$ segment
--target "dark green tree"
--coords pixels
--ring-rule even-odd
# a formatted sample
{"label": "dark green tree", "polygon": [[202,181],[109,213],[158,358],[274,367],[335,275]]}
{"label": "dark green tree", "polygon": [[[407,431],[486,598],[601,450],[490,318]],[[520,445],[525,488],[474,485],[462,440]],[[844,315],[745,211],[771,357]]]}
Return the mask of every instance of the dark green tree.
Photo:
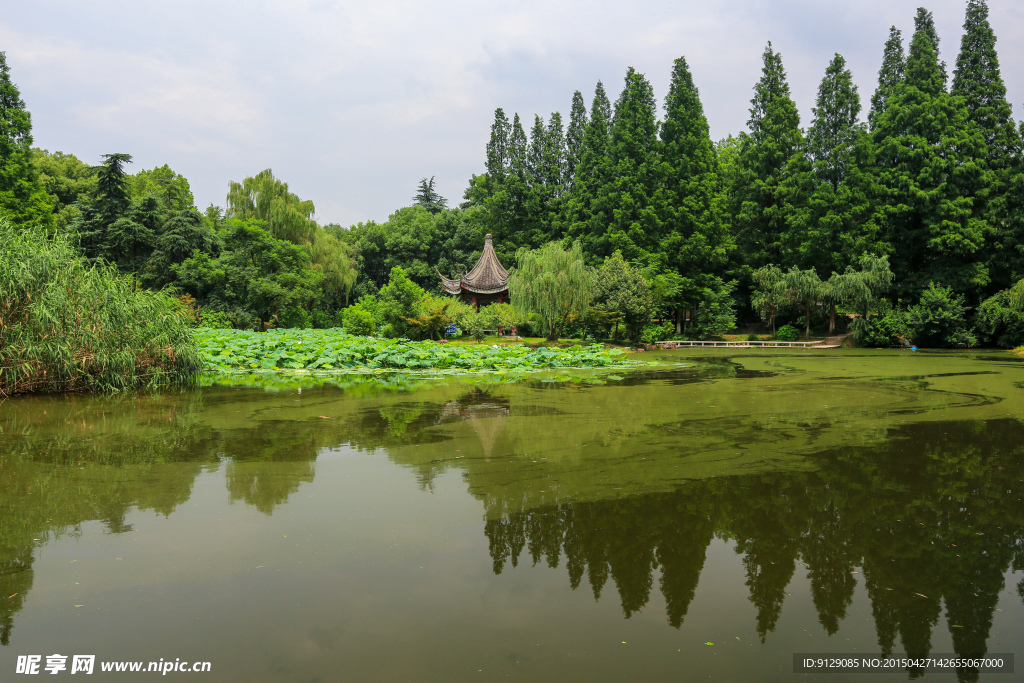
{"label": "dark green tree", "polygon": [[428,180],[425,176],[419,182],[417,192],[413,198],[415,205],[422,206],[427,209],[430,213],[435,214],[439,213],[447,207],[447,200],[436,191],[435,184],[435,177],[431,176]]}
{"label": "dark green tree", "polygon": [[[940,55],[940,41],[934,21],[933,13],[923,8],[918,8],[915,18],[915,33],[923,33],[931,42],[936,59],[937,61]],[[944,90],[948,79],[946,64],[944,61],[938,61],[939,70],[941,76],[942,86]]]}
{"label": "dark green tree", "polygon": [[599,80],[596,86],[589,119],[586,125],[579,161],[575,172],[572,192],[563,212],[564,231],[568,236],[581,240],[588,262],[599,262],[597,255],[606,252],[606,230],[610,217],[607,193],[611,172],[609,152],[610,142],[611,106],[603,85]]}
{"label": "dark green tree", "polygon": [[945,93],[943,74],[927,29],[915,33],[908,58],[905,81],[894,90],[883,113],[878,117],[873,137],[875,152],[877,222],[891,256],[896,296],[914,301],[929,282],[944,283],[978,301],[991,276],[981,258],[990,229],[986,217],[986,204],[993,177],[985,162],[987,154],[984,139],[977,127],[969,123],[963,100]]}
{"label": "dark green tree", "polygon": [[990,166],[994,168],[1005,168],[1011,163],[1013,155],[1019,150],[1019,138],[1012,119],[1012,110],[1006,99],[1006,89],[1002,78],[995,46],[996,38],[988,20],[988,9],[986,0],[968,0],[961,49],[957,59],[951,91],[953,95],[963,97],[969,120],[977,125],[981,130],[988,148]]}
{"label": "dark green tree", "polygon": [[906,64],[901,32],[894,26],[890,30],[890,35],[885,45],[882,65],[879,71],[878,84],[871,101],[871,109],[868,117],[869,127],[873,131],[876,125],[877,118],[885,109],[886,101],[893,91],[903,81]]}
{"label": "dark green tree", "polygon": [[995,289],[1005,287],[1014,281],[1014,271],[1016,236],[1008,229],[1012,220],[1012,169],[1015,157],[1020,154],[1020,139],[1012,118],[1012,110],[1008,102],[995,47],[996,38],[988,20],[988,8],[985,0],[968,0],[960,52],[958,56],[951,91],[954,96],[962,97],[968,113],[968,120],[982,132],[987,148],[986,164],[994,172],[988,211],[989,223],[995,233],[988,242],[986,256]]}
{"label": "dark green tree", "polygon": [[493,192],[504,180],[509,168],[510,158],[510,138],[511,126],[502,108],[496,108],[495,117],[491,129],[490,138],[486,147],[487,165],[487,178]]}
{"label": "dark green tree", "polygon": [[657,252],[663,234],[662,219],[665,199],[663,185],[655,99],[651,85],[643,75],[631,68],[627,71],[624,87],[616,103],[611,125],[609,157],[611,166],[611,174],[607,191],[611,212],[607,233],[608,248],[621,251],[626,259],[642,259],[646,261]]}
{"label": "dark green tree", "polygon": [[734,230],[737,246],[748,264],[756,268],[772,263],[782,263],[782,238],[788,224],[789,214],[783,183],[786,178],[790,160],[803,149],[804,144],[799,122],[799,114],[790,93],[780,53],[774,52],[770,41],[764,51],[762,77],[755,86],[748,123],[749,132],[741,135],[736,183],[733,189]]}
{"label": "dark green tree", "polygon": [[685,59],[681,57],[675,61],[669,91],[665,101],[666,116],[660,131],[662,168],[665,197],[663,218],[664,236],[657,250],[665,262],[658,264],[680,277],[670,301],[676,313],[678,329],[681,322],[681,308],[691,310],[700,306],[710,292],[722,288],[724,272],[733,243],[724,222],[724,207],[717,155],[697,89]]}
{"label": "dark green tree", "polygon": [[575,176],[576,167],[580,163],[587,124],[587,112],[582,94],[577,90],[573,95],[570,113],[570,119],[566,134],[565,179],[567,191],[571,189]]}
{"label": "dark green tree", "polygon": [[873,245],[875,234],[870,197],[871,175],[865,171],[871,166],[871,148],[862,124],[858,123],[860,101],[850,73],[842,56],[837,53],[827,68],[819,88],[812,124],[808,132],[805,154],[791,160],[784,186],[788,194],[789,225],[783,236],[784,260],[802,268],[814,268],[824,280],[833,270],[841,271]]}
{"label": "dark green tree", "polygon": [[6,215],[15,225],[31,223],[47,226],[53,225],[53,205],[42,185],[32,149],[31,117],[17,87],[11,80],[5,52],[0,52],[0,215]]}

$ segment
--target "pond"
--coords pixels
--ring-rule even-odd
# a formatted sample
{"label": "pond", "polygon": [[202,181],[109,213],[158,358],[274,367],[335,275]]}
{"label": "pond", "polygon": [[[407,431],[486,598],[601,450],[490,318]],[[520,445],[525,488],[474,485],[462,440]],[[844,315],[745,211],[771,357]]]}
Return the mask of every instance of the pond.
{"label": "pond", "polygon": [[[95,679],[135,680],[130,674],[101,672],[102,662],[210,662],[210,671],[195,680],[240,681],[660,680],[791,681],[794,653],[1013,653],[1024,640],[1024,367],[1009,354],[834,351],[692,350],[645,354],[657,364],[629,370],[546,373],[506,381],[500,376],[461,378],[385,374],[324,380],[236,379],[159,395],[26,397],[0,403],[0,672],[10,681],[20,656],[47,655],[95,655]],[[932,680],[979,680],[979,672],[963,668]],[[922,672],[897,669],[871,680],[906,680]],[[803,675],[806,680],[859,680],[836,673]],[[981,673],[980,680],[1009,680],[1012,676]]]}

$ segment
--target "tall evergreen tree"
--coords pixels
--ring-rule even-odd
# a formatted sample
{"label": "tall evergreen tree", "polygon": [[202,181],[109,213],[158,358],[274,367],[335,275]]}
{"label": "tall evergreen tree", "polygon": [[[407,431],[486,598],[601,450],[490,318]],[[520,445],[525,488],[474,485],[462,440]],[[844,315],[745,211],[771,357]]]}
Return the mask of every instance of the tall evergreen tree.
{"label": "tall evergreen tree", "polygon": [[936,60],[938,64],[941,75],[943,89],[945,89],[948,77],[945,61],[939,61],[940,55],[940,40],[935,26],[933,13],[923,8],[918,8],[915,18],[915,34],[919,33],[923,33],[931,42]]}
{"label": "tall evergreen tree", "polygon": [[666,266],[680,278],[672,303],[678,314],[680,308],[692,309],[700,305],[711,292],[721,291],[723,284],[722,276],[732,244],[723,220],[723,201],[719,177],[718,159],[697,89],[685,59],[680,57],[674,63],[669,91],[665,101],[666,116],[661,128],[663,170],[666,193],[663,219],[666,234],[658,248],[666,260]]}
{"label": "tall evergreen tree", "polygon": [[492,186],[492,191],[503,182],[510,166],[510,142],[511,126],[502,108],[496,108],[495,113],[495,118],[491,128],[490,138],[486,147],[487,164],[486,164],[488,181]]}
{"label": "tall evergreen tree", "polygon": [[993,281],[993,291],[1009,287],[1014,281],[1013,276],[1017,238],[1010,226],[1012,198],[1010,190],[1014,157],[1020,152],[1020,140],[1012,118],[1012,110],[1006,99],[1006,89],[1002,79],[995,47],[996,38],[988,20],[988,7],[985,0],[968,0],[960,51],[957,59],[951,91],[952,95],[962,97],[968,113],[968,120],[979,129],[985,140],[987,148],[987,164],[994,172],[989,205],[989,224],[995,233],[988,242],[987,260]]}
{"label": "tall evergreen tree", "polygon": [[650,84],[645,77],[630,67],[627,72],[623,90],[615,104],[610,137],[610,160],[612,168],[609,191],[612,212],[608,232],[608,247],[620,251],[627,260],[644,259],[656,252],[662,236],[662,223],[664,191],[661,181],[660,150],[655,98]]}
{"label": "tall evergreen tree", "polygon": [[565,169],[566,188],[571,189],[575,176],[576,168],[580,161],[587,122],[587,112],[582,94],[577,89],[573,95],[569,123],[566,133],[566,146]]}
{"label": "tall evergreen tree", "polygon": [[578,164],[575,171],[572,191],[563,211],[564,233],[581,241],[584,253],[591,264],[599,263],[607,249],[603,242],[610,217],[607,194],[607,190],[611,173],[609,151],[610,143],[611,105],[600,80],[596,86],[589,119],[586,126]]}
{"label": "tall evergreen tree", "polygon": [[825,75],[819,87],[816,105],[813,109],[813,120],[807,136],[807,149],[817,177],[837,189],[846,175],[855,141],[859,132],[858,121],[861,106],[857,88],[842,56],[836,53],[826,70]]}
{"label": "tall evergreen tree", "polygon": [[0,52],[0,215],[6,215],[14,224],[33,223],[49,226],[53,224],[53,211],[52,202],[43,188],[35,158],[32,150],[31,117],[17,87],[11,80],[5,52]]}
{"label": "tall evergreen tree", "polygon": [[543,152],[542,173],[545,185],[553,197],[560,197],[565,184],[566,172],[566,140],[563,128],[562,119],[560,112],[553,112],[550,117],[545,129]]}
{"label": "tall evergreen tree", "polygon": [[991,276],[981,258],[990,227],[986,219],[986,203],[993,176],[983,161],[987,155],[984,139],[976,126],[970,124],[963,99],[949,95],[943,88],[942,70],[935,53],[933,40],[926,26],[914,34],[908,59],[905,82],[896,87],[877,123],[873,136],[876,155],[878,223],[891,252],[892,269],[895,275],[895,295],[913,303],[930,282],[946,284],[977,301]]}
{"label": "tall evergreen tree", "polygon": [[988,20],[988,9],[986,0],[968,0],[961,49],[956,62],[951,94],[964,98],[970,121],[976,124],[984,135],[989,155],[989,163],[994,168],[1005,168],[1011,163],[1012,157],[1017,151],[1018,137],[1012,118],[1012,110],[1006,99],[1006,89],[1002,78],[995,46],[996,38]]}
{"label": "tall evergreen tree", "polygon": [[906,63],[902,40],[902,34],[894,25],[890,30],[890,35],[885,45],[882,65],[879,71],[878,85],[871,101],[871,110],[868,116],[870,129],[874,130],[877,118],[885,109],[886,100],[898,84],[903,81]]}
{"label": "tall evergreen tree", "polygon": [[787,226],[788,210],[782,186],[790,160],[803,150],[804,145],[797,108],[791,97],[780,53],[774,52],[770,41],[763,54],[762,76],[754,89],[748,124],[750,132],[741,134],[736,184],[733,190],[734,227],[737,245],[749,265],[755,268],[773,263],[782,264],[782,236]]}
{"label": "tall evergreen tree", "polygon": [[814,269],[823,280],[834,271],[842,271],[873,245],[874,237],[871,227],[870,178],[865,172],[869,165],[870,147],[863,125],[859,124],[860,100],[843,56],[836,54],[830,63],[820,84],[811,126],[807,134],[806,154],[792,159],[784,185],[791,205],[789,224],[783,238],[786,263],[805,269]]}

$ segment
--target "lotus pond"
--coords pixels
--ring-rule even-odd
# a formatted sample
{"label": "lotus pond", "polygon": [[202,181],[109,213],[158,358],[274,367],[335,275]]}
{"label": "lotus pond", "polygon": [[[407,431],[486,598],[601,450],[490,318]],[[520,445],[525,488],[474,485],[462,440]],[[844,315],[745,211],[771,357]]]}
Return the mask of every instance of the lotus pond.
{"label": "lotus pond", "polygon": [[[203,386],[151,395],[19,397],[0,403],[0,680],[15,680],[18,655],[96,654],[95,680],[150,680],[154,673],[104,673],[100,661],[210,661],[209,674],[167,676],[214,681],[691,680],[730,681],[860,680],[859,674],[793,674],[793,653],[1014,653],[1024,639],[1024,363],[1006,353],[710,349],[648,353],[641,367],[551,368],[525,374],[383,371],[315,376],[311,373],[266,373],[232,361],[233,373],[208,377]],[[928,680],[1014,680],[964,667]],[[903,681],[922,673],[903,669],[872,675],[872,681]]]}
{"label": "lotus pond", "polygon": [[549,347],[530,348],[522,344],[498,344],[488,345],[399,340],[347,335],[340,330],[276,329],[263,333],[238,330],[196,329],[196,338],[201,356],[208,369],[219,372],[296,370],[331,371],[361,369],[453,369],[465,371],[525,371],[546,368],[585,368],[635,365],[618,357],[624,353],[619,349],[606,349],[600,344],[565,348]]}

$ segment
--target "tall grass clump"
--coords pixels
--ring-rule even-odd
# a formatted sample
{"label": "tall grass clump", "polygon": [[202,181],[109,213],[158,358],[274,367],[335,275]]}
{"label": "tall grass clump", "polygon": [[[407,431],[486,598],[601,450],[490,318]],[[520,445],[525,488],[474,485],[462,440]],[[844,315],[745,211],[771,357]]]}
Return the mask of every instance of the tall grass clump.
{"label": "tall grass clump", "polygon": [[134,388],[148,388],[194,380],[203,366],[191,334],[189,311],[167,294],[137,289],[131,279],[118,274],[112,266],[86,266],[66,237],[49,237],[37,229],[17,228],[0,217],[0,396],[34,392],[111,391]]}

